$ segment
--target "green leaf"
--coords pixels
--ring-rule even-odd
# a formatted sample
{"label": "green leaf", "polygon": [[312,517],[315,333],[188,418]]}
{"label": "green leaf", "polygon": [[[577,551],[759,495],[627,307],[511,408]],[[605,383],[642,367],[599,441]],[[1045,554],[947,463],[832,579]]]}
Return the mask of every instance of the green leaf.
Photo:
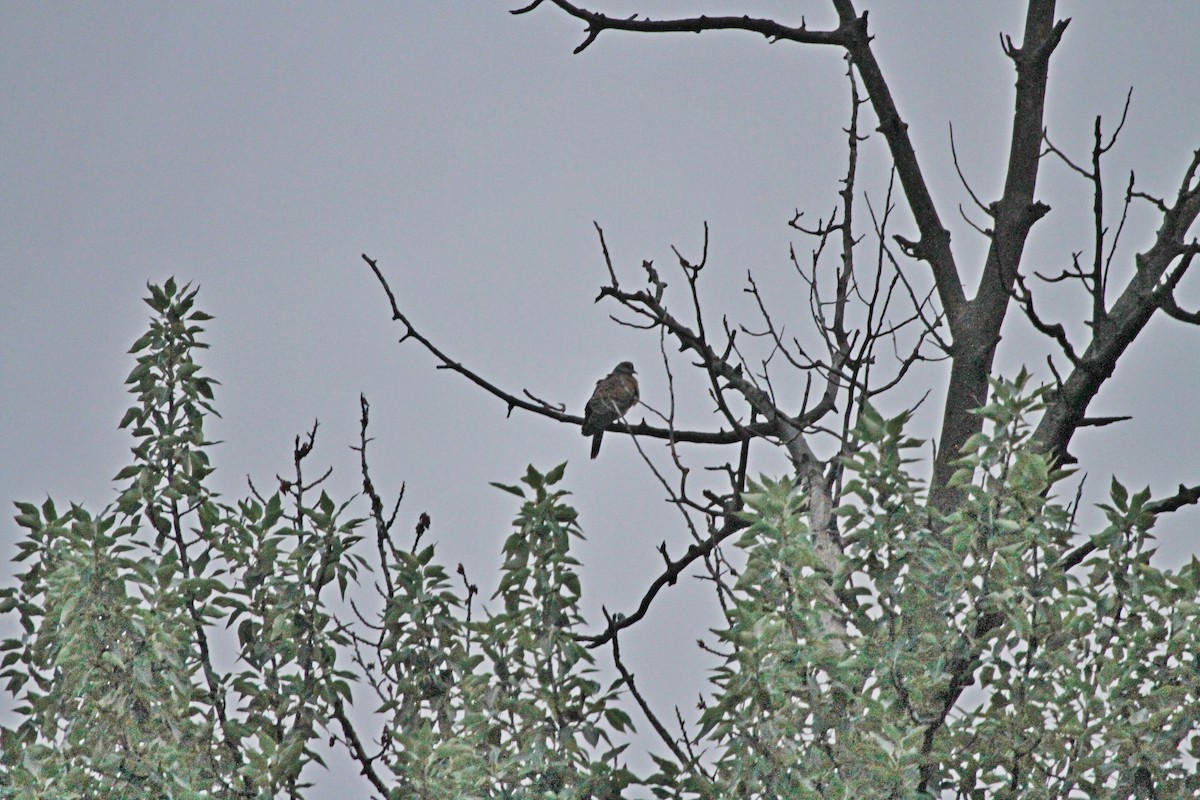
{"label": "green leaf", "polygon": [[527,466],[526,474],[521,480],[535,490],[542,488],[544,479],[542,475],[531,464]]}
{"label": "green leaf", "polygon": [[139,465],[130,465],[120,470],[111,480],[120,481],[135,477],[141,474],[143,467]]}
{"label": "green leaf", "polygon": [[1110,488],[1110,496],[1113,501],[1116,508],[1122,512],[1128,510],[1128,490],[1113,476]]}
{"label": "green leaf", "polygon": [[1148,486],[1143,489],[1135,493],[1130,500],[1129,505],[1130,515],[1137,516],[1141,514],[1151,495],[1150,489]]}
{"label": "green leaf", "polygon": [[168,299],[160,287],[154,284],[148,282],[147,287],[151,293],[150,297],[144,299],[147,304],[156,311],[160,313],[164,311],[169,305]]}
{"label": "green leaf", "polygon": [[19,514],[14,518],[19,526],[34,531],[38,531],[43,527],[41,518],[35,507],[29,506],[34,509],[32,512]]}
{"label": "green leaf", "polygon": [[559,482],[563,477],[567,463],[563,462],[552,469],[546,474],[545,479],[546,485],[553,485]]}
{"label": "green leaf", "polygon": [[14,505],[23,515],[34,515],[35,517],[40,513],[36,505],[30,503],[18,501],[14,501]]}
{"label": "green leaf", "polygon": [[636,730],[631,718],[626,712],[618,708],[610,707],[605,710],[605,718],[609,725],[617,732],[632,731]]}
{"label": "green leaf", "polygon": [[157,339],[158,333],[152,330],[148,332],[138,339],[127,352],[130,354],[136,353],[144,349]]}
{"label": "green leaf", "polygon": [[125,384],[139,384],[142,380],[148,374],[151,369],[151,364],[148,362],[139,362],[129,374],[125,380]]}

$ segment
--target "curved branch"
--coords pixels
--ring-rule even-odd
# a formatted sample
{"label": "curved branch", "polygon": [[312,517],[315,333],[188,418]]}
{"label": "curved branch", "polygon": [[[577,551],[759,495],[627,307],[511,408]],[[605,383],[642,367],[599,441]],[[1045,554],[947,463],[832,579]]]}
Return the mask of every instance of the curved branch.
{"label": "curved branch", "polygon": [[[632,17],[618,19],[580,7],[566,0],[550,0],[554,5],[569,15],[586,23],[587,37],[573,52],[579,53],[595,41],[602,31],[613,30],[642,33],[699,32],[711,30],[739,30],[759,34],[771,40],[840,47],[848,52],[863,81],[900,176],[902,185],[922,237],[916,242],[898,239],[909,255],[929,263],[934,275],[943,309],[954,323],[967,302],[949,244],[950,235],[940,219],[904,123],[897,109],[882,71],[870,47],[866,12],[859,16],[850,0],[833,0],[840,21],[836,30],[810,31],[803,20],[799,27],[791,27],[769,19],[730,16],[714,17],[703,16],[663,20]],[[527,13],[542,4],[536,0],[525,7],[513,10],[514,14]]]}
{"label": "curved branch", "polygon": [[976,194],[965,177],[959,159],[956,148],[953,127],[953,123],[949,122],[949,135],[952,159],[956,172],[963,187],[968,193],[972,200],[979,209],[990,217],[995,215],[993,210],[983,203]]}
{"label": "curved branch", "polygon": [[1189,269],[1194,258],[1200,251],[1200,243],[1194,242],[1187,247],[1180,261],[1167,277],[1156,294],[1156,303],[1168,316],[1179,321],[1195,325],[1200,325],[1200,312],[1183,310],[1179,305],[1174,296],[1174,292],[1182,278]]}
{"label": "curved branch", "polygon": [[[583,426],[583,417],[560,411],[540,400],[533,402],[524,400],[492,383],[461,363],[453,360],[417,330],[399,309],[394,294],[375,260],[363,254],[362,258],[372,269],[388,297],[394,320],[405,326],[405,333],[400,342],[412,337],[441,362],[437,368],[456,372],[507,404],[509,415],[516,408],[573,425]],[[679,442],[710,444],[738,444],[748,436],[768,435],[773,429],[765,424],[759,424],[736,431],[683,431],[651,426],[644,421],[636,426],[615,422],[605,429],[610,432],[627,432],[647,437]]]}
{"label": "curved branch", "polygon": [[606,615],[609,621],[605,630],[599,634],[578,636],[578,640],[587,644],[589,648],[599,647],[613,640],[618,632],[635,624],[645,616],[658,593],[666,586],[674,584],[678,578],[692,563],[711,554],[716,546],[737,532],[749,526],[739,518],[729,518],[721,529],[714,531],[706,541],[698,544],[692,544],[681,558],[672,561],[666,554],[665,544],[659,546],[659,550],[666,564],[664,571],[653,581],[644,594],[636,610],[631,615]]}

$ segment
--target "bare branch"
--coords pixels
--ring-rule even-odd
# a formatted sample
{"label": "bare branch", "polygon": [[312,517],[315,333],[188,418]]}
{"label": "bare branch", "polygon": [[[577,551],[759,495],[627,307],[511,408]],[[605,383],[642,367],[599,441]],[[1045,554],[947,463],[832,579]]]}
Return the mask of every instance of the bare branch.
{"label": "bare branch", "polygon": [[1155,293],[1155,303],[1171,318],[1190,324],[1200,324],[1200,311],[1190,312],[1183,309],[1177,304],[1174,295],[1174,291],[1188,270],[1196,254],[1200,252],[1200,243],[1194,242],[1186,248],[1182,258],[1176,266],[1168,275],[1163,283]]}
{"label": "bare branch", "polygon": [[[703,773],[703,767],[693,758],[684,753],[677,743],[654,713],[637,687],[633,676],[626,667],[621,657],[618,637],[613,635],[612,642],[613,661],[622,679],[645,716],[661,740],[671,751],[681,765],[685,765]],[[613,620],[605,610],[605,615],[611,627]]]}
{"label": "bare branch", "polygon": [[391,516],[385,520],[383,503],[370,478],[367,456],[367,446],[371,440],[367,437],[370,407],[365,396],[360,394],[360,444],[352,449],[359,453],[364,495],[370,500],[371,515],[376,527],[377,547],[379,552],[381,569],[385,581],[387,598],[395,595],[390,566],[397,556],[397,552],[390,535],[397,516],[400,504],[404,497],[405,485],[401,485]]}
{"label": "bare branch", "polygon": [[1134,417],[1127,415],[1119,416],[1091,417],[1084,417],[1079,424],[1079,427],[1101,427],[1120,422],[1131,420]]}
{"label": "bare branch", "polygon": [[[944,308],[953,320],[966,303],[965,296],[949,244],[950,235],[940,220],[907,131],[893,100],[887,82],[870,46],[871,38],[867,32],[867,14],[858,15],[850,0],[833,0],[839,19],[838,28],[830,31],[810,31],[802,20],[800,27],[789,27],[772,20],[743,17],[698,17],[668,20],[640,19],[636,16],[619,19],[585,9],[564,0],[550,0],[556,7],[585,23],[586,39],[573,51],[577,54],[593,43],[603,30],[617,30],[645,33],[698,32],[713,30],[740,30],[760,34],[772,41],[784,40],[804,44],[838,46],[845,49],[862,79],[901,178],[901,182],[921,235],[919,242],[898,239],[907,254],[930,264]],[[535,2],[512,13],[527,13],[541,4]],[[1033,53],[1032,59],[1049,59],[1047,53]]]}
{"label": "bare branch", "polygon": [[968,193],[973,201],[979,209],[989,216],[993,216],[992,210],[981,201],[972,189],[966,179],[962,171],[958,155],[956,150],[953,127],[953,123],[949,122],[949,134],[952,158],[953,163],[957,174],[963,187]]}
{"label": "bare branch", "polygon": [[[762,35],[771,41],[786,40],[802,43],[832,45],[842,44],[845,35],[841,29],[830,31],[809,31],[803,19],[799,27],[789,27],[772,20],[743,17],[700,17],[663,20],[639,19],[637,15],[626,18],[615,18],[579,7],[565,0],[549,0],[555,5],[570,15],[585,22],[586,39],[573,51],[578,54],[592,44],[603,30],[613,30],[646,33],[699,33],[706,30],[740,30]],[[541,4],[541,0],[537,0],[529,5],[509,12],[515,14],[528,13]]]}
{"label": "bare branch", "polygon": [[[506,403],[509,415],[517,408],[562,422],[583,426],[583,417],[565,413],[542,400],[526,401],[502,389],[462,364],[453,360],[417,330],[404,314],[400,311],[393,293],[376,262],[364,254],[362,258],[370,266],[388,296],[394,320],[399,322],[406,328],[401,342],[411,338],[417,341],[439,361],[438,369],[448,369],[464,376],[470,381]],[[672,430],[650,426],[644,423],[629,427],[628,431],[647,437],[693,443],[716,444],[730,444],[740,442],[747,435],[762,435],[770,431],[765,425],[756,430],[729,431],[721,430],[713,432]],[[615,422],[608,430],[615,432],[627,429]],[[601,294],[612,293],[610,288]]]}
{"label": "bare branch", "polygon": [[[1135,257],[1136,271],[1100,324],[1093,325],[1093,339],[1080,357],[1080,363],[1063,382],[1062,387],[1048,406],[1033,436],[1053,454],[1062,457],[1090,402],[1115,369],[1117,361],[1161,306],[1170,304],[1171,288],[1184,276],[1197,250],[1196,242],[1184,244],[1183,240],[1200,213],[1200,181],[1196,178],[1200,165],[1200,150],[1196,150],[1181,181],[1172,205],[1166,209],[1154,242],[1149,249]],[[1173,263],[1177,267],[1168,274]]]}
{"label": "bare branch", "polygon": [[345,710],[343,699],[340,694],[333,692],[333,715],[341,727],[343,735],[350,747],[350,755],[360,767],[360,771],[368,780],[379,794],[380,799],[385,800],[391,796],[388,788],[374,768],[374,759],[367,754],[360,738]]}
{"label": "bare branch", "polygon": [[666,554],[665,545],[661,545],[659,549],[665,564],[664,570],[650,585],[644,594],[636,610],[630,615],[615,615],[610,617],[606,629],[598,635],[579,636],[578,640],[587,644],[589,648],[599,647],[613,639],[619,631],[631,626],[645,617],[658,593],[667,585],[673,585],[681,574],[695,561],[710,554],[721,542],[749,525],[738,517],[727,517],[721,529],[712,533],[703,543],[690,545],[684,555],[677,560],[673,560]]}
{"label": "bare branch", "polygon": [[615,286],[619,285],[618,280],[607,245],[602,228],[597,222],[593,221],[593,224],[598,234],[600,241],[604,260],[609,273],[611,284]]}
{"label": "bare branch", "polygon": [[1021,307],[1029,321],[1039,332],[1052,338],[1060,347],[1072,364],[1078,366],[1080,360],[1078,355],[1068,339],[1064,326],[1060,323],[1047,323],[1036,312],[1032,295],[1022,276],[1018,275],[1012,291],[1012,296]]}
{"label": "bare branch", "polygon": [[1055,19],[1055,2],[1035,0],[1027,6],[1022,45],[1017,48],[1008,36],[1002,40],[1005,54],[1013,61],[1016,74],[1016,93],[1004,187],[1000,199],[988,207],[996,224],[977,292],[964,313],[942,300],[954,341],[953,358],[929,501],[933,507],[947,511],[955,502],[959,493],[947,484],[956,469],[956,458],[966,440],[981,429],[982,420],[974,411],[986,402],[987,382],[1028,235],[1034,224],[1050,210],[1048,205],[1035,199],[1042,140],[1049,62],[1070,21]]}

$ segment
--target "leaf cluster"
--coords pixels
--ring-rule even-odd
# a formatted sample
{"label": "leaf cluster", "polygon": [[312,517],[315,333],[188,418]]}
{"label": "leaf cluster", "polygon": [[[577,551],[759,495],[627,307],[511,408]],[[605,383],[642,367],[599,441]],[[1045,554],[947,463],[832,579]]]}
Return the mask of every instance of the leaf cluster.
{"label": "leaf cluster", "polygon": [[[0,677],[16,702],[17,724],[0,731],[0,796],[24,798],[301,798],[330,747],[343,748],[379,798],[620,798],[639,788],[662,798],[832,798],[1186,796],[1200,790],[1200,561],[1169,571],[1153,564],[1155,507],[1148,490],[1131,492],[1114,479],[1101,530],[1083,531],[1056,492],[1069,473],[1054,466],[1030,435],[1046,392],[1031,388],[1028,374],[994,382],[980,432],[967,440],[951,480],[961,500],[947,514],[931,510],[906,413],[887,419],[867,403],[853,433],[859,446],[842,457],[843,493],[818,538],[804,481],[763,477],[744,491],[722,623],[714,631],[720,656],[695,728],[672,740],[635,687],[612,642],[620,679],[602,684],[579,605],[584,589],[572,547],[584,534],[563,486],[565,464],[543,473],[530,466],[519,485],[495,485],[520,500],[488,609],[460,565],[457,581],[422,538],[431,522],[422,514],[408,546],[398,545],[368,472],[366,400],[360,449],[369,514],[355,517],[356,497],[339,503],[304,475],[317,430],[296,439],[292,474],[268,497],[256,490],[231,505],[211,492],[206,421],[215,384],[193,360],[207,315],[193,309],[195,290],[169,283],[151,287],[149,332],[133,346],[138,362],[128,381],[136,401],[121,421],[136,440],[114,504],[99,512],[19,502],[18,584],[0,591],[0,612],[15,616],[22,633],[1,643]],[[634,722],[621,705],[628,689],[669,747],[650,776],[636,776],[623,762]],[[837,560],[817,551],[821,539],[837,541]],[[373,524],[378,558],[365,555]]]}

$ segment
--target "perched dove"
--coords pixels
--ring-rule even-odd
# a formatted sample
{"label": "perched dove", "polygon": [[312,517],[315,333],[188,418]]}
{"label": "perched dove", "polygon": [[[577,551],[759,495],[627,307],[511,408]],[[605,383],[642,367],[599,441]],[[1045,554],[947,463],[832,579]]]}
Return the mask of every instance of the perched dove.
{"label": "perched dove", "polygon": [[585,406],[584,421],[582,428],[583,435],[593,437],[591,452],[592,460],[597,457],[605,429],[622,417],[639,399],[639,389],[632,363],[624,360],[610,374],[598,381],[593,394]]}

